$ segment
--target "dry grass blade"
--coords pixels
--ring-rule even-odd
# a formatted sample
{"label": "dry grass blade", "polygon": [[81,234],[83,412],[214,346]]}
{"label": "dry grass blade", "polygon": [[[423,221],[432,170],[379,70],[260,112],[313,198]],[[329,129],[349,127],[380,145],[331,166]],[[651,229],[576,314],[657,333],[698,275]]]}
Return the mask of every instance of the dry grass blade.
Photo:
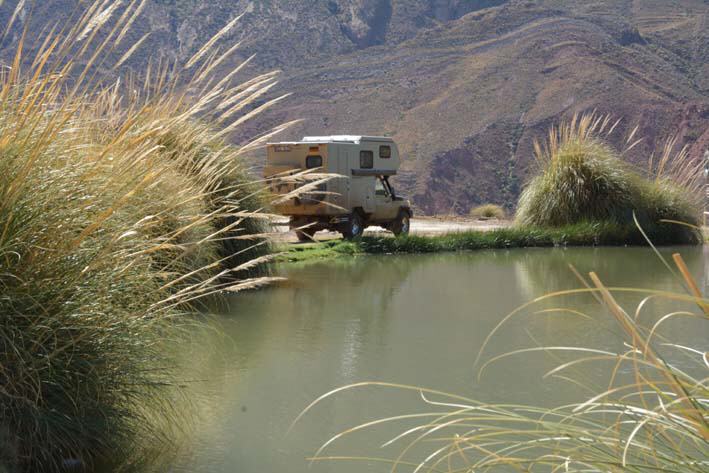
{"label": "dry grass blade", "polygon": [[6,26],[5,31],[3,35],[4,40],[8,35],[11,30],[13,25],[21,11],[25,8],[26,0],[20,0],[15,8],[11,17]]}
{"label": "dry grass blade", "polygon": [[697,299],[697,303],[704,313],[704,314],[709,316],[709,306],[704,302],[704,298],[694,278],[691,274],[682,256],[678,253],[674,253],[672,256],[677,268],[684,279],[691,292]]}
{"label": "dry grass blade", "polygon": [[75,41],[80,42],[87,38],[94,31],[99,29],[110,20],[111,17],[117,8],[121,5],[122,1],[112,1],[106,8],[95,15],[86,25],[81,33],[76,37]]}
{"label": "dry grass blade", "polygon": [[239,20],[243,17],[245,13],[242,13],[233,19],[210,39],[205,43],[199,51],[192,56],[185,66],[185,69],[188,69],[194,66],[214,45],[220,39],[230,31]]}
{"label": "dry grass blade", "polygon": [[[130,19],[123,24],[122,28],[115,41],[115,46],[121,44],[126,35],[135,21],[142,13],[148,1],[149,0],[141,0],[138,6],[131,15]],[[126,10],[126,15],[132,7],[136,4],[138,0],[134,0]]]}
{"label": "dry grass blade", "polygon": [[241,147],[240,151],[245,154],[256,149],[265,145],[269,139],[276,135],[281,133],[295,125],[302,122],[301,118],[297,120],[294,120],[275,127],[268,132],[254,139],[249,143]]}
{"label": "dry grass blade", "polygon": [[219,56],[216,60],[209,62],[207,67],[200,74],[194,81],[198,83],[202,81],[210,75],[224,60],[228,58],[240,47],[242,42],[240,41],[235,44],[229,49],[224,53]]}
{"label": "dry grass blade", "polygon": [[264,286],[271,285],[275,282],[284,281],[287,279],[280,277],[263,277],[261,278],[255,278],[244,280],[236,284],[228,286],[223,290],[230,292],[239,292],[247,290],[251,290],[259,288]]}
{"label": "dry grass blade", "polygon": [[125,54],[119,59],[113,67],[113,70],[116,70],[122,66],[142,45],[149,36],[150,36],[151,32],[148,32],[142,36]]}
{"label": "dry grass blade", "polygon": [[233,122],[218,133],[216,136],[220,138],[226,136],[233,132],[240,126],[247,121],[262,113],[266,110],[290,96],[292,94],[285,94],[273,99],[272,99],[257,107]]}

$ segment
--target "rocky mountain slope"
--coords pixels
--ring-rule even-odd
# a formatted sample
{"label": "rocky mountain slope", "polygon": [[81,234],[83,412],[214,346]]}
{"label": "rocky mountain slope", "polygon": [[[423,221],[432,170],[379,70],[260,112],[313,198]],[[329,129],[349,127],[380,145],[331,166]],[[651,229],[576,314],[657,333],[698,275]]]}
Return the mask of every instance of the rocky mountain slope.
{"label": "rocky mountain slope", "polygon": [[[399,143],[406,159],[398,186],[426,213],[466,212],[474,205],[488,201],[513,206],[534,161],[531,153],[533,138],[542,136],[551,124],[575,112],[594,109],[624,119],[613,138],[621,146],[625,133],[637,124],[646,140],[631,151],[629,158],[641,164],[669,136],[677,131],[697,159],[709,145],[709,4],[702,0],[237,0],[148,0],[127,45],[152,32],[141,53],[133,58],[133,66],[154,54],[185,59],[237,14],[246,13],[235,28],[223,40],[223,49],[237,41],[244,41],[224,72],[255,52],[252,72],[282,68],[282,82],[273,93],[294,92],[289,100],[251,124],[243,134],[251,134],[280,121],[303,118],[305,122],[280,137],[289,140],[304,134],[356,133],[391,134]],[[77,0],[53,0],[39,3],[31,18],[40,26],[73,9]],[[18,1],[6,1],[0,8],[0,19],[7,21]],[[15,39],[26,17],[21,17],[12,31]]]}
{"label": "rocky mountain slope", "polygon": [[[277,120],[301,116],[311,118],[303,125],[302,133],[354,130],[364,133],[384,132],[395,136],[407,157],[401,182],[411,192],[418,207],[428,213],[467,212],[471,206],[488,201],[513,205],[531,167],[533,138],[543,136],[551,124],[575,112],[594,109],[624,119],[614,138],[620,147],[628,130],[638,124],[645,140],[629,157],[640,164],[674,132],[682,133],[685,142],[693,145],[696,158],[709,143],[709,101],[707,97],[707,43],[706,32],[696,24],[687,36],[700,44],[682,50],[667,30],[658,28],[656,23],[628,22],[620,17],[571,13],[526,2],[478,12],[429,30],[399,44],[365,49],[302,71],[291,71],[282,87],[294,92],[295,99],[281,108]],[[686,18],[670,29],[682,29],[693,23]],[[658,31],[657,37],[642,24],[652,24]]]}

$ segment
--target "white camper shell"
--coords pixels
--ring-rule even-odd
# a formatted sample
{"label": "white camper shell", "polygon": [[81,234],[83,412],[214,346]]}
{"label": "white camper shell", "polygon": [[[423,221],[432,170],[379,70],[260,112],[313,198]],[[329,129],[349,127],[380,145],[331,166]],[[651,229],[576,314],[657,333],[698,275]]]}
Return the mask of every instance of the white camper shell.
{"label": "white camper shell", "polygon": [[408,232],[409,220],[412,215],[409,202],[397,195],[389,182],[389,177],[396,174],[400,166],[400,158],[398,148],[392,139],[387,137],[338,135],[305,137],[300,141],[267,144],[267,160],[263,175],[270,180],[272,193],[284,195],[294,191],[298,184],[277,178],[311,170],[315,173],[323,173],[337,176],[322,184],[312,192],[297,196],[276,206],[279,213],[291,217],[291,227],[295,229],[300,239],[310,239],[316,231],[326,229],[342,232],[346,238],[359,237],[367,225],[380,225],[398,234]]}

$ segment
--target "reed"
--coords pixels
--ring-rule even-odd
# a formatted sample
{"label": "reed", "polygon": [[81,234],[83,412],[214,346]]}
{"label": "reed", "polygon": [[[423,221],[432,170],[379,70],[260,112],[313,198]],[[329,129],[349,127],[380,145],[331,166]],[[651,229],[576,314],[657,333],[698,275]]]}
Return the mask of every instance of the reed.
{"label": "reed", "polygon": [[[31,45],[27,28],[17,46],[12,64],[0,73],[0,313],[0,471],[60,471],[74,464],[86,470],[156,470],[175,449],[183,426],[190,424],[174,362],[164,347],[186,337],[196,303],[206,296],[251,288],[269,282],[271,278],[254,276],[253,270],[268,260],[262,199],[248,177],[241,155],[269,135],[239,149],[225,141],[229,132],[281,98],[254,104],[276,82],[274,73],[246,84],[235,83],[232,76],[217,79],[212,72],[224,58],[216,36],[184,66],[170,61],[150,61],[140,73],[122,73],[121,67],[137,49],[139,43],[128,48],[120,43],[145,3],[135,0],[124,3],[96,1],[79,7],[65,27],[54,29]],[[106,63],[122,46],[126,50],[113,68]],[[37,51],[32,59],[24,56],[23,50]]]}

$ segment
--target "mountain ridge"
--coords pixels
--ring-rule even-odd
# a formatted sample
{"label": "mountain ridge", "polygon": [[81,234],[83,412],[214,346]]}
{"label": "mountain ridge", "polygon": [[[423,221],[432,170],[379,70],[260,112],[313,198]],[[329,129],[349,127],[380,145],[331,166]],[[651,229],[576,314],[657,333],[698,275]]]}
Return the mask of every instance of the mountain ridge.
{"label": "mountain ridge", "polygon": [[[154,0],[148,3],[125,46],[114,53],[116,57],[148,31],[152,34],[139,53],[127,63],[127,69],[156,55],[184,61],[235,16],[245,14],[235,28],[223,37],[222,51],[235,42],[243,41],[233,58],[223,63],[224,74],[253,53],[257,55],[243,76],[282,68],[281,82],[271,93],[293,92],[290,98],[248,124],[234,140],[243,141],[278,123],[300,118],[304,121],[279,137],[294,140],[305,134],[390,134],[397,140],[406,159],[397,180],[402,192],[410,194],[418,210],[427,213],[466,213],[479,203],[494,202],[513,208],[520,190],[533,171],[532,142],[544,136],[551,125],[578,112],[593,110],[623,119],[611,141],[622,150],[624,135],[637,125],[645,141],[628,154],[628,159],[641,166],[675,132],[697,160],[709,145],[709,33],[706,28],[709,8],[704,0],[568,0],[366,0],[296,1]],[[37,7],[32,20],[42,27],[76,6],[77,0],[52,0]],[[0,17],[7,21],[18,2],[6,2],[0,8]],[[20,18],[13,32],[16,38],[24,20]]]}

